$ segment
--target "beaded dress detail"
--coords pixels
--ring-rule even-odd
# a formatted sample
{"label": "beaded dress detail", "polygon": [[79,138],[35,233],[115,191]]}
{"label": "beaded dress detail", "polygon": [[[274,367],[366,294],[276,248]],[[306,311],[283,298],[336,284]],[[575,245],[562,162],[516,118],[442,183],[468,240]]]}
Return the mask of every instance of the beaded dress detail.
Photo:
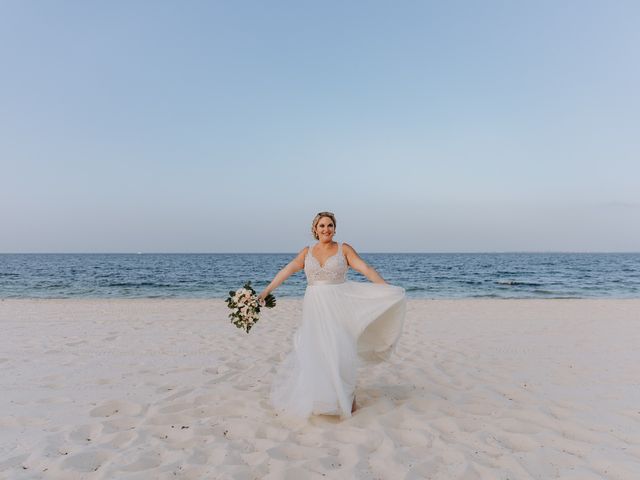
{"label": "beaded dress detail", "polygon": [[328,258],[323,266],[312,253],[313,246],[309,247],[305,260],[305,265],[304,269],[308,284],[311,285],[323,283],[337,284],[346,282],[346,275],[348,270],[348,266],[344,257],[341,244],[339,244],[337,253]]}
{"label": "beaded dress detail", "polygon": [[308,283],[302,306],[302,321],[293,336],[293,347],[276,371],[271,388],[270,402],[282,417],[303,420],[314,414],[329,414],[350,417],[356,387],[358,367],[364,363],[376,363],[387,359],[394,350],[401,333],[404,320],[406,304],[404,289],[393,285],[346,281],[348,264],[343,251],[343,245],[339,244],[337,253],[327,259],[322,266],[313,254],[313,247],[309,247],[305,260],[304,268]]}

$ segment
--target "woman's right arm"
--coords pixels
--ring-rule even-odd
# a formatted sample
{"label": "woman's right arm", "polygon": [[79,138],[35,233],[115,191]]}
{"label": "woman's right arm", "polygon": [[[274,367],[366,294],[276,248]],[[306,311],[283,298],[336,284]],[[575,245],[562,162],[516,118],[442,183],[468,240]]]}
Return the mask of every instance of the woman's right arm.
{"label": "woman's right arm", "polygon": [[293,260],[279,271],[270,283],[259,295],[260,300],[264,300],[266,296],[274,290],[285,281],[288,277],[304,268],[304,261],[309,247],[305,247]]}

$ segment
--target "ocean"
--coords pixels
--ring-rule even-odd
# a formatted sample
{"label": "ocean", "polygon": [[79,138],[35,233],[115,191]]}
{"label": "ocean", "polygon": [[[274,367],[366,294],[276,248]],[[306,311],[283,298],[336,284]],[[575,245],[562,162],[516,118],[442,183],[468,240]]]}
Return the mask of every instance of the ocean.
{"label": "ocean", "polygon": [[[296,255],[291,254],[0,254],[0,298],[225,298],[230,290],[234,290],[250,280],[258,291],[269,283],[275,274]],[[371,253],[360,255],[370,264],[375,267],[387,282],[404,287],[409,297],[420,298],[640,298],[640,253]],[[301,297],[307,284],[303,272],[297,272],[273,293],[278,297]],[[368,281],[352,269],[349,274],[349,280]]]}

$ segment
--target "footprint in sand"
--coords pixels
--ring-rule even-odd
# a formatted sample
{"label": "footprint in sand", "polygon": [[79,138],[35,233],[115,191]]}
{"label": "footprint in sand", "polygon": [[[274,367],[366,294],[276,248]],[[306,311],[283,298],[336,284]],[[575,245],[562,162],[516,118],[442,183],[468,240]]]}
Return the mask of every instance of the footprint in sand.
{"label": "footprint in sand", "polygon": [[222,382],[231,378],[235,377],[239,374],[235,372],[230,372],[213,379],[206,382],[206,385],[214,385]]}
{"label": "footprint in sand", "polygon": [[112,419],[102,422],[103,427],[105,433],[116,433],[135,429],[139,422],[139,421],[133,418],[125,416],[117,416]]}
{"label": "footprint in sand", "polygon": [[179,403],[177,404],[169,405],[160,409],[158,413],[165,414],[174,413],[196,408],[192,403]]}
{"label": "footprint in sand", "polygon": [[103,463],[109,460],[112,454],[107,451],[97,450],[95,451],[88,451],[70,455],[69,457],[65,458],[62,464],[63,468],[73,470],[79,472],[90,472],[97,471]]}
{"label": "footprint in sand", "polygon": [[125,401],[115,400],[104,402],[104,403],[97,407],[96,407],[89,412],[92,417],[109,417],[118,414],[122,414],[132,416],[139,414],[143,407],[139,404]]}
{"label": "footprint in sand", "polygon": [[404,429],[389,429],[388,433],[396,445],[404,447],[432,447],[433,436],[429,434],[414,430]]}
{"label": "footprint in sand", "polygon": [[156,389],[155,393],[160,394],[174,391],[177,387],[176,385],[167,384],[162,386],[161,386]]}
{"label": "footprint in sand", "polygon": [[320,449],[291,444],[285,444],[267,449],[266,452],[270,457],[276,460],[286,461],[311,459],[323,456],[323,453]]}
{"label": "footprint in sand", "polygon": [[121,470],[125,471],[134,472],[142,471],[151,469],[159,467],[163,462],[163,458],[162,451],[149,450],[140,455],[136,460],[129,464],[122,467]]}
{"label": "footprint in sand", "polygon": [[291,432],[287,429],[278,428],[266,425],[262,425],[258,427],[255,433],[255,438],[261,439],[265,439],[274,440],[281,442],[285,441],[290,436]]}
{"label": "footprint in sand", "polygon": [[189,415],[179,414],[157,414],[147,418],[146,423],[153,425],[163,426],[170,425],[176,426],[189,425],[193,417]]}
{"label": "footprint in sand", "polygon": [[23,462],[29,458],[30,454],[23,454],[8,458],[5,460],[0,462],[0,473],[7,469],[17,467],[23,464]]}
{"label": "footprint in sand", "polygon": [[179,398],[189,394],[190,393],[195,389],[192,388],[189,388],[182,390],[173,394],[169,396],[164,400],[168,401],[171,401]]}
{"label": "footprint in sand", "polygon": [[355,429],[343,428],[341,429],[327,432],[325,436],[340,443],[347,444],[359,444],[364,445],[370,443],[380,444],[382,440],[378,432],[368,432],[363,429]]}
{"label": "footprint in sand", "polygon": [[109,441],[105,443],[105,446],[109,446],[113,448],[118,449],[124,448],[130,445],[133,441],[139,437],[139,434],[132,431],[124,431],[118,433]]}
{"label": "footprint in sand", "polygon": [[191,455],[186,461],[187,464],[206,465],[209,460],[209,455],[207,451],[202,449],[196,448]]}
{"label": "footprint in sand", "polygon": [[91,442],[95,442],[101,435],[103,428],[102,424],[89,424],[87,425],[83,425],[72,430],[69,434],[69,439],[78,444],[84,445],[91,444]]}
{"label": "footprint in sand", "polygon": [[492,436],[498,444],[513,452],[527,452],[539,449],[540,445],[539,441],[534,440],[531,436],[517,433],[497,432]]}

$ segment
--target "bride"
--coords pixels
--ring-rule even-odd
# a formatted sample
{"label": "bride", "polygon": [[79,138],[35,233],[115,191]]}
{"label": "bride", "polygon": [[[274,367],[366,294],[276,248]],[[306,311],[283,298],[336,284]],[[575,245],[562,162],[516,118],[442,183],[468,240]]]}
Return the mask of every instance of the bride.
{"label": "bride", "polygon": [[[387,284],[376,270],[363,261],[349,244],[335,242],[336,220],[332,212],[320,212],[313,219],[311,231],[318,243],[302,249],[296,257],[279,272],[259,296],[262,300],[295,272],[304,269],[308,283],[303,300],[301,325],[295,333],[293,349],[278,368],[271,389],[271,401],[276,410],[292,416],[306,418],[313,414],[325,414],[349,417],[356,409],[355,389],[358,365],[362,363],[375,363],[387,359],[395,347],[401,333],[406,307],[404,289]],[[373,283],[346,281],[348,267],[358,271]]]}

